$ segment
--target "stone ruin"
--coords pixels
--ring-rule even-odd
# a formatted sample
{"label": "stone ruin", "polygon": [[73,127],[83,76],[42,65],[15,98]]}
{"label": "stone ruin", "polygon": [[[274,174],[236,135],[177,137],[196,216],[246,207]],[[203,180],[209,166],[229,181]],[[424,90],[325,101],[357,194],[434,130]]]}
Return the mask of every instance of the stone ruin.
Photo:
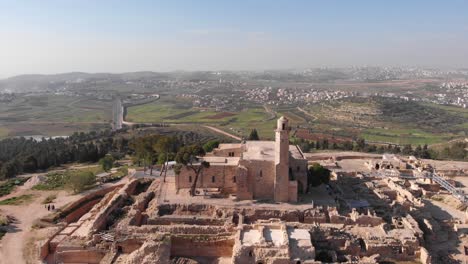
{"label": "stone ruin", "polygon": [[[239,202],[227,198],[215,199],[207,198],[188,200],[183,203],[175,203],[164,198],[164,183],[158,178],[155,179],[132,179],[125,184],[93,193],[62,210],[62,214],[58,219],[59,230],[41,246],[41,258],[47,263],[248,263],[295,263],[321,263],[326,262],[349,263],[377,263],[383,260],[420,260],[428,255],[422,246],[424,238],[415,220],[409,215],[387,220],[370,207],[363,210],[359,208],[348,208],[340,202],[335,206],[323,205],[281,203]],[[334,194],[344,200],[344,196],[339,193],[339,185],[332,186]]]}

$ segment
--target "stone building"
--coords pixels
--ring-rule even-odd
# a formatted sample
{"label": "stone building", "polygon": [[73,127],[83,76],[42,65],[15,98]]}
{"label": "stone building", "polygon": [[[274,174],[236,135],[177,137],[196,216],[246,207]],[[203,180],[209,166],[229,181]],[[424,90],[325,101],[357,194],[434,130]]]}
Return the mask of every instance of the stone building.
{"label": "stone building", "polygon": [[[273,200],[277,202],[297,202],[298,194],[306,191],[307,185],[307,161],[298,146],[289,144],[289,133],[290,129],[287,117],[281,117],[277,122],[277,127],[275,131],[275,141],[247,141],[237,144],[222,144],[202,159],[210,163],[210,167],[203,170],[197,182],[197,188],[206,189],[217,189],[223,193],[235,196],[240,200],[254,199],[259,200]],[[175,183],[177,190],[190,188],[195,178],[194,172],[184,167],[176,177]]]}

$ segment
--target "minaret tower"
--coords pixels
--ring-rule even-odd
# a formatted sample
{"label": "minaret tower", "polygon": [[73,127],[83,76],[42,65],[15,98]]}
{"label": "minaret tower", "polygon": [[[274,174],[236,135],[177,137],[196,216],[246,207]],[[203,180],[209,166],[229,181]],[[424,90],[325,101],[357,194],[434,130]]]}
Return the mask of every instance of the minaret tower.
{"label": "minaret tower", "polygon": [[283,116],[277,120],[277,128],[275,131],[275,171],[274,194],[274,200],[278,202],[288,202],[289,197],[288,193],[289,183],[289,133],[290,129],[288,119]]}

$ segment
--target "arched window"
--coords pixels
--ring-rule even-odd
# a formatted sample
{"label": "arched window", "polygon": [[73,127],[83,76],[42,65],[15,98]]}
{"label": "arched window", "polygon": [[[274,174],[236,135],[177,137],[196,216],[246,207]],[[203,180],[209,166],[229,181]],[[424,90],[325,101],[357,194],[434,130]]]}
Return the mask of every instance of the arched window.
{"label": "arched window", "polygon": [[262,170],[260,170],[259,173],[259,177],[263,177]]}
{"label": "arched window", "polygon": [[236,183],[236,176],[234,176],[233,179],[233,183]]}
{"label": "arched window", "polygon": [[191,184],[192,180],[192,176],[189,176],[189,181]]}
{"label": "arched window", "polygon": [[216,182],[215,181],[215,176],[212,176],[212,183]]}

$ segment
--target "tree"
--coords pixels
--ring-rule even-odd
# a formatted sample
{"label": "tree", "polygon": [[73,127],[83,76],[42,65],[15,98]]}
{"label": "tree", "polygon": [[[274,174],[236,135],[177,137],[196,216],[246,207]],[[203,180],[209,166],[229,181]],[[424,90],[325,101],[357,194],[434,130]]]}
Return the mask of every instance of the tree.
{"label": "tree", "polygon": [[220,143],[218,140],[211,140],[209,141],[203,145],[203,148],[206,153],[211,152],[213,149],[218,147]]}
{"label": "tree", "polygon": [[143,161],[145,171],[147,167],[150,168],[150,173],[152,176],[153,165],[156,160],[158,156],[153,147],[158,141],[162,137],[159,135],[150,135],[152,136],[140,137],[135,139],[131,141],[130,146],[134,151],[137,158],[139,165],[141,160]]}
{"label": "tree", "polygon": [[452,159],[458,160],[462,160],[466,159],[468,151],[467,153],[466,148],[466,144],[462,142],[455,142],[457,143],[453,144],[449,150],[449,158]]}
{"label": "tree", "polygon": [[[178,152],[175,158],[176,162],[191,170],[195,173],[195,177],[190,190],[190,195],[193,196],[195,195],[196,187],[200,173],[202,172],[204,168],[209,168],[210,165],[209,162],[203,161],[199,162],[199,158],[205,155],[204,149],[199,145],[192,145],[186,146],[181,148]],[[178,173],[180,173],[180,169],[177,169]]]}
{"label": "tree", "polygon": [[113,167],[114,162],[114,158],[109,154],[107,154],[107,155],[99,160],[99,163],[103,169],[103,170],[107,172],[108,171]]}
{"label": "tree", "polygon": [[21,172],[21,165],[18,160],[14,159],[3,164],[3,165],[0,171],[0,179],[6,179],[15,177],[15,176]]}
{"label": "tree", "polygon": [[431,154],[428,148],[428,146],[426,143],[423,147],[422,154],[421,153],[421,158],[427,159],[431,158]]}
{"label": "tree", "polygon": [[407,144],[406,146],[405,144],[402,150],[402,154],[406,155],[410,155],[413,154],[413,150],[411,144]]}
{"label": "tree", "polygon": [[324,167],[318,163],[314,163],[309,167],[308,180],[308,184],[314,187],[318,186],[322,184],[328,184],[330,180],[330,177],[331,171]]}
{"label": "tree", "polygon": [[95,183],[95,179],[96,179],[95,175],[91,172],[87,171],[78,171],[80,172],[75,172],[70,175],[70,178],[68,182],[70,188],[76,193],[77,193],[81,192]]}
{"label": "tree", "polygon": [[414,156],[418,157],[422,157],[423,151],[422,147],[420,146],[422,145],[418,145],[415,149],[414,152]]}
{"label": "tree", "polygon": [[356,140],[356,150],[359,151],[364,151],[365,147],[366,147],[366,143],[364,139],[362,138],[360,138]]}
{"label": "tree", "polygon": [[[158,162],[159,164],[163,164],[163,166],[160,172],[160,177],[162,174],[164,168],[164,177],[163,181],[164,183],[166,179],[167,169],[166,163],[167,165],[167,163],[171,154],[171,157],[178,147],[178,142],[176,138],[174,137],[162,137],[158,139],[158,140],[153,146],[153,150],[156,152],[160,153],[158,157]],[[164,160],[162,159],[164,156]]]}
{"label": "tree", "polygon": [[255,129],[256,128],[252,129],[249,135],[248,140],[260,140],[257,130]]}

